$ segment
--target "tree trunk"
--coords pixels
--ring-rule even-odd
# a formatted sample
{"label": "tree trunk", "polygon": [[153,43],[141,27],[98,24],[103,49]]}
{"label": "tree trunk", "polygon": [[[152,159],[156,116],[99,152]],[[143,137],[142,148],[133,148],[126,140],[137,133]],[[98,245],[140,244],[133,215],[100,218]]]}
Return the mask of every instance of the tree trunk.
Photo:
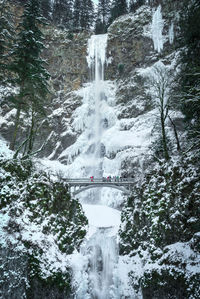
{"label": "tree trunk", "polygon": [[15,120],[15,124],[14,131],[12,138],[12,140],[10,144],[10,150],[14,150],[15,148],[16,140],[19,127],[20,119],[21,109],[21,105],[19,105],[17,109]]}
{"label": "tree trunk", "polygon": [[34,118],[34,113],[32,110],[31,121],[31,125],[29,135],[29,141],[27,153],[29,155],[31,152],[33,148],[34,131],[34,125],[35,127]]}
{"label": "tree trunk", "polygon": [[170,121],[173,127],[176,140],[177,146],[177,150],[180,151],[181,151],[181,150],[178,134],[176,128],[176,127],[175,123],[174,123],[169,115],[168,116]]}
{"label": "tree trunk", "polygon": [[166,135],[165,126],[164,111],[161,111],[161,124],[162,136],[163,148],[164,152],[164,156],[166,160],[169,160],[169,157],[167,144]]}

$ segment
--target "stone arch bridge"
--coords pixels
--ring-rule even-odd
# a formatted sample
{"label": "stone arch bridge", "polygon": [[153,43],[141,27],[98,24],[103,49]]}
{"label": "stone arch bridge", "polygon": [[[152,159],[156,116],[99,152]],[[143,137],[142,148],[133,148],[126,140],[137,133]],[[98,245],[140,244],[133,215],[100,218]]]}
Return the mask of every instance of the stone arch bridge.
{"label": "stone arch bridge", "polygon": [[133,178],[122,178],[117,179],[95,178],[91,179],[87,178],[70,178],[65,179],[65,181],[68,185],[70,189],[71,194],[75,196],[77,194],[89,189],[96,188],[100,188],[105,187],[117,189],[123,192],[124,194],[129,195],[131,194],[131,187],[134,183],[134,182]]}

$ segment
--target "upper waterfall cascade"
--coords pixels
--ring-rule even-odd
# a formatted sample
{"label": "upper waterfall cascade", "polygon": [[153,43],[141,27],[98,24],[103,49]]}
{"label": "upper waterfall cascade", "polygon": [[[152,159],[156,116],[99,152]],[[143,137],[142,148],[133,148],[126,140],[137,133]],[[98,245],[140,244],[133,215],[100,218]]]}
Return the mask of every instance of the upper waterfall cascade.
{"label": "upper waterfall cascade", "polygon": [[93,161],[97,160],[95,167],[92,171],[93,171],[92,175],[99,177],[102,173],[102,169],[101,164],[102,166],[103,147],[101,140],[102,130],[103,132],[104,115],[102,115],[101,110],[102,101],[106,99],[104,92],[104,84],[103,86],[104,78],[104,67],[106,59],[107,33],[103,35],[95,35],[90,38],[88,42],[88,53],[87,60],[91,75],[92,85],[94,92],[94,120],[92,134],[94,137],[94,142],[93,147],[94,145],[93,157]]}

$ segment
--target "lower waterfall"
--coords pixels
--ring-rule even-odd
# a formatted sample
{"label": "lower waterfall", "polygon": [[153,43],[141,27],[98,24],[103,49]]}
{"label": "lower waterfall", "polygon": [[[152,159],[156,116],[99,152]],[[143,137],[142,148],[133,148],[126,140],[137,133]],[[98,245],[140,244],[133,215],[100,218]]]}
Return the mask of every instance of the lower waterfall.
{"label": "lower waterfall", "polygon": [[119,283],[117,264],[118,266],[118,246],[116,236],[120,221],[120,212],[114,209],[101,205],[92,205],[84,204],[83,206],[90,225],[87,238],[81,248],[79,256],[80,261],[75,260],[74,267],[74,276],[76,295],[75,299],[111,299],[120,298],[118,291],[118,281]]}
{"label": "lower waterfall", "polygon": [[98,229],[96,233],[90,240],[88,243],[87,252],[88,250],[90,256],[89,260],[90,272],[89,276],[90,276],[93,283],[93,296],[99,298],[105,298],[109,296],[108,291],[111,284],[112,286],[112,275],[114,264],[116,261],[116,244],[114,239],[107,237],[106,227],[105,229]]}
{"label": "lower waterfall", "polygon": [[109,288],[114,285],[113,282],[113,274],[114,266],[116,265],[118,253],[116,241],[114,237],[109,237],[109,228],[99,228],[96,232],[90,239],[87,243],[84,249],[89,258],[89,278],[91,286],[91,297],[94,298],[104,299],[105,298],[110,298],[111,292],[113,291]]}

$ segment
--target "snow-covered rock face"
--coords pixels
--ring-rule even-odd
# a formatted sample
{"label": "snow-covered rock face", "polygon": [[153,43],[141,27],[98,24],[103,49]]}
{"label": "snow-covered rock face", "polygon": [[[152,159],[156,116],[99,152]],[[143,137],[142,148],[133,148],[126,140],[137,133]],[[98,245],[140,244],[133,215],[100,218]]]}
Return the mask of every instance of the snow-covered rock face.
{"label": "snow-covered rock face", "polygon": [[[151,76],[157,64],[166,64],[168,69],[173,70],[177,56],[173,54],[166,56],[172,49],[171,43],[173,43],[175,26],[171,19],[166,21],[163,16],[161,6],[152,9],[147,6],[143,6],[136,13],[123,16],[115,21],[108,30],[106,57],[104,52],[105,41],[99,39],[101,50],[96,58],[103,65],[105,61],[105,81],[99,79],[98,86],[90,82],[77,91],[76,95],[81,99],[80,106],[73,111],[70,122],[70,129],[78,138],[58,156],[59,160],[68,165],[65,172],[65,176],[89,176],[91,171],[91,164],[101,165],[101,172],[103,176],[127,175],[133,176],[138,180],[150,156],[149,148],[157,135],[155,128],[159,115],[158,110],[152,100],[154,96],[152,86],[147,84],[147,71]],[[103,80],[102,69],[98,75],[94,68],[95,46],[98,41],[94,35],[88,42],[88,53],[87,60],[92,79],[95,73]],[[115,206],[115,200],[110,198],[109,191],[103,189],[103,197],[111,206]],[[100,162],[97,158],[97,146],[100,158]],[[101,98],[99,104],[95,102],[97,98]],[[159,40],[154,38],[159,33]],[[100,126],[96,125],[101,121]],[[95,114],[97,108],[99,112]]]}
{"label": "snow-covered rock face", "polygon": [[[178,16],[178,8],[176,7],[177,11],[173,10],[177,3],[175,0],[174,3],[170,3],[152,8],[148,6],[142,6],[134,13],[129,14],[116,19],[108,29],[108,43],[107,50],[108,64],[105,77],[110,80],[118,80],[116,95],[116,100],[127,108],[122,107],[122,112],[126,118],[129,117],[138,115],[144,112],[148,104],[146,96],[144,94],[144,80],[134,71],[138,68],[145,68],[150,66],[160,59],[168,55],[175,50],[173,48],[178,32],[177,22]],[[128,102],[134,99],[140,102],[140,110],[135,104]]]}
{"label": "snow-covered rock face", "polygon": [[[150,97],[146,92],[144,87],[146,79],[139,71],[151,66],[161,58],[165,59],[164,64],[169,64],[172,59],[165,56],[173,50],[173,43],[176,39],[176,23],[175,12],[170,10],[168,6],[151,8],[143,5],[136,13],[123,16],[117,19],[110,27],[108,31],[105,72],[105,80],[102,87],[105,92],[101,94],[102,100],[100,106],[102,121],[101,127],[102,141],[99,147],[104,157],[103,166],[104,174],[114,175],[126,173],[133,175],[138,172],[138,164],[142,165],[145,154],[152,140],[151,133],[156,121]],[[63,163],[70,164],[76,159],[76,165],[83,165],[87,168],[83,153],[92,153],[94,149],[92,138],[88,138],[88,128],[94,126],[92,117],[95,104],[91,101],[96,92],[91,86],[89,68],[92,61],[91,57],[87,59],[88,39],[91,33],[85,32],[73,35],[72,40],[67,32],[60,31],[49,27],[45,30],[47,50],[43,53],[48,62],[48,69],[52,76],[50,83],[52,93],[48,103],[47,118],[41,122],[41,132],[36,139],[35,147],[39,148],[43,139],[47,141],[46,147],[39,155],[53,160],[58,159]],[[4,138],[9,141],[13,127],[13,118],[16,111],[8,111],[6,105],[2,112],[4,117],[0,119],[1,125],[1,131]],[[160,43],[158,49],[154,36],[157,29],[162,40],[162,48]],[[26,130],[22,129],[19,135],[19,144],[24,139]],[[87,175],[82,170],[79,175]],[[158,22],[163,26],[157,27]]]}
{"label": "snow-covered rock face", "polygon": [[150,34],[150,27],[152,15],[150,7],[143,7],[136,13],[123,16],[114,21],[114,23],[109,27],[108,32],[108,42],[107,55],[109,59],[110,63],[106,71],[106,77],[110,79],[116,79],[116,73],[118,78],[121,76],[126,77],[131,72],[133,68],[142,64],[143,65],[148,62],[150,64],[149,57],[150,54],[153,49]]}
{"label": "snow-covered rock face", "polygon": [[[36,138],[35,149],[39,148],[44,140],[46,140],[47,144],[40,156],[48,157],[55,160],[61,152],[67,147],[74,143],[77,137],[76,133],[71,130],[71,118],[72,112],[80,105],[81,99],[73,92],[79,89],[84,82],[88,82],[89,76],[88,68],[86,59],[87,49],[87,43],[90,33],[86,32],[75,34],[71,37],[67,31],[58,30],[51,27],[49,27],[44,29],[45,40],[46,48],[43,53],[44,58],[47,60],[47,68],[51,76],[49,83],[50,94],[46,102],[46,110],[47,118],[41,120],[41,126],[40,133]],[[10,111],[6,104],[5,104],[0,112],[4,117],[0,119],[1,133],[4,138],[10,142],[14,125],[15,110]],[[20,145],[25,138],[26,128],[22,128],[18,135],[18,142]],[[26,126],[30,123],[26,114],[21,117],[27,119]]]}
{"label": "snow-covered rock face", "polygon": [[66,92],[73,90],[77,90],[84,83],[88,81],[88,69],[86,59],[87,43],[90,33],[83,31],[85,32],[71,34],[67,31],[63,31],[50,27],[44,29],[46,48],[44,52],[44,57],[47,58],[48,64],[48,69],[52,77],[51,81],[51,85],[53,92],[63,90]]}

